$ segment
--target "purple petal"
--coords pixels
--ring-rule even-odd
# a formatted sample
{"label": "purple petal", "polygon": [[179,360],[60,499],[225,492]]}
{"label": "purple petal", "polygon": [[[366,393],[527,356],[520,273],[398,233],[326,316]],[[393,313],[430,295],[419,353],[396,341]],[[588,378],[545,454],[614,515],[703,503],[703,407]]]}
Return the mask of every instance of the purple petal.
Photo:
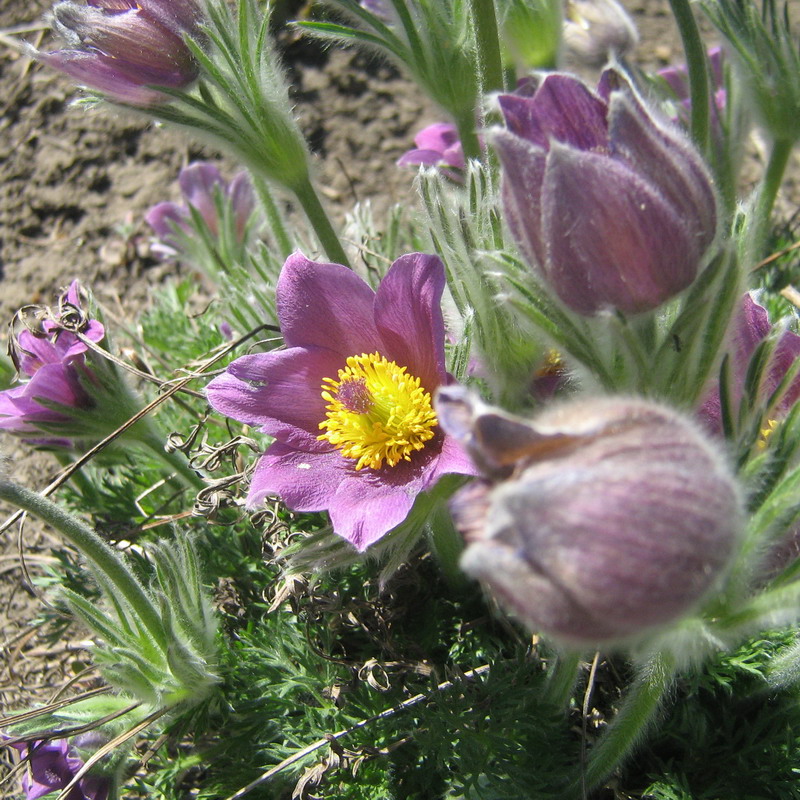
{"label": "purple petal", "polygon": [[[62,50],[51,53],[37,53],[37,59],[48,66],[64,73],[79,83],[104,94],[113,100],[131,105],[144,107],[162,103],[167,99],[163,93],[145,87],[141,84],[151,81],[140,81],[114,59],[98,53]],[[170,85],[165,81],[158,81],[164,85]]]}
{"label": "purple petal", "polygon": [[95,51],[122,64],[131,78],[140,85],[149,83],[183,87],[197,76],[197,67],[180,34],[166,27],[152,16],[138,9],[109,14],[102,10],[69,2],[60,2],[53,9],[54,27],[68,42],[88,51]]}
{"label": "purple petal", "polygon": [[659,124],[630,91],[617,91],[611,95],[609,117],[609,137],[613,157],[629,165],[632,170],[651,182],[690,227],[698,243],[698,251],[703,253],[715,238],[717,223],[716,200],[712,187],[712,179],[699,154],[682,132],[665,122]]}
{"label": "purple petal", "polygon": [[234,176],[228,188],[228,194],[235,218],[237,236],[240,240],[244,238],[247,225],[256,207],[256,201],[253,186],[248,173],[243,171]]}
{"label": "purple petal", "polygon": [[298,252],[288,258],[279,277],[276,291],[278,315],[286,346],[318,347],[335,351],[347,357],[381,350],[381,339],[375,327],[373,309],[375,295],[371,288],[351,270],[341,265],[311,261]]}
{"label": "purple petal", "polygon": [[145,220],[153,229],[157,236],[166,242],[169,242],[174,233],[174,225],[188,232],[190,231],[187,212],[184,207],[172,202],[161,202],[152,207],[145,216]]}
{"label": "purple petal", "polygon": [[546,268],[549,280],[565,303],[580,313],[592,313],[608,305],[630,314],[654,308],[689,285],[697,274],[700,253],[687,225],[652,187],[627,168],[602,155],[574,150],[554,144],[549,154],[542,196],[544,239],[550,243]]}
{"label": "purple petal", "polygon": [[447,149],[451,147],[459,141],[457,129],[452,123],[435,123],[420,130],[414,138],[414,142],[420,150],[431,150],[442,153]]}
{"label": "purple petal", "polygon": [[492,141],[502,166],[502,198],[507,223],[526,260],[541,269],[545,263],[546,253],[542,239],[541,196],[546,164],[546,151],[519,137],[504,130],[495,130]]}
{"label": "purple petal", "polygon": [[552,74],[544,79],[532,98],[513,95],[500,95],[498,101],[509,131],[547,150],[551,139],[585,150],[602,149],[607,145],[607,108],[603,100],[578,79],[568,75]]}
{"label": "purple petal", "polygon": [[214,188],[219,187],[223,192],[226,188],[226,183],[215,165],[205,162],[194,162],[181,170],[179,177],[179,186],[188,204],[196,208],[208,226],[212,233],[216,235],[218,227],[217,211],[214,199]]}
{"label": "purple petal", "polygon": [[227,371],[210,382],[207,388],[208,400],[214,409],[227,416],[253,426],[293,447],[315,452],[330,450],[331,445],[316,438],[320,435],[319,423],[326,418],[326,404],[321,395],[323,378],[337,376],[338,370],[344,366],[344,359],[331,351],[318,348],[291,348],[286,350],[244,356],[232,362]]}
{"label": "purple petal", "polygon": [[416,166],[420,165],[431,166],[436,166],[443,162],[443,156],[441,151],[425,149],[414,149],[408,151],[400,157],[396,163],[399,166]]}
{"label": "purple petal", "polygon": [[321,453],[311,453],[300,451],[275,441],[260,458],[253,476],[247,499],[247,507],[252,508],[259,507],[267,497],[277,496],[292,510],[302,512],[324,511],[331,502],[338,487],[352,469],[337,451]]}
{"label": "purple petal", "polygon": [[353,545],[358,551],[363,552],[367,547],[380,539],[392,529],[404,521],[412,507],[416,496],[421,490],[421,484],[390,485],[382,483],[378,485],[367,481],[364,476],[355,475],[344,480],[340,485],[328,509],[335,532]]}
{"label": "purple petal", "polygon": [[431,392],[446,379],[444,344],[444,325],[441,307],[441,299],[445,284],[444,265],[437,256],[414,253],[402,256],[395,261],[378,288],[375,299],[375,317],[384,346],[383,354],[401,366],[406,366],[410,374],[419,378],[423,387]]}
{"label": "purple petal", "polygon": [[436,440],[432,441],[429,446],[438,450],[438,457],[431,463],[431,468],[425,475],[423,482],[423,490],[427,490],[433,487],[442,476],[449,474],[474,475],[478,474],[477,467],[464,449],[453,437],[445,436],[442,432],[438,432],[436,437],[442,440],[437,444]]}

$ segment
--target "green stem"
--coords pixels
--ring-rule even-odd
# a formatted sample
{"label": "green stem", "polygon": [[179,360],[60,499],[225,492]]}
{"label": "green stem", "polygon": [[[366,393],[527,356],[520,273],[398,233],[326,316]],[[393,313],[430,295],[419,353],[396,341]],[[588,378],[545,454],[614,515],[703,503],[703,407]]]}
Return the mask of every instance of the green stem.
{"label": "green stem", "polygon": [[259,176],[254,176],[253,182],[266,215],[269,228],[276,241],[279,250],[284,260],[293,252],[293,246],[287,231],[283,218],[272,194],[265,180]]}
{"label": "green stem", "polygon": [[475,33],[482,92],[500,91],[504,88],[503,71],[498,28],[495,9],[494,0],[469,0],[470,10]]}
{"label": "green stem", "polygon": [[482,155],[482,149],[476,131],[475,109],[471,108],[466,112],[456,116],[454,120],[458,131],[459,139],[462,145],[462,149],[465,159],[481,159]]}
{"label": "green stem", "polygon": [[771,214],[793,147],[793,142],[789,140],[778,140],[774,142],[767,166],[761,182],[753,211],[753,220],[750,227],[753,232],[748,237],[748,258],[752,264],[759,260],[765,255],[764,251],[770,228]]}
{"label": "green stem", "polygon": [[688,70],[691,108],[691,135],[703,154],[707,154],[709,149],[710,133],[709,79],[706,52],[696,19],[692,11],[689,0],[670,0],[670,5],[677,24],[683,45]]}
{"label": "green stem", "polygon": [[322,246],[328,258],[334,262],[350,268],[350,264],[339,239],[322,205],[310,179],[306,176],[300,181],[290,187],[298,199]]}
{"label": "green stem", "polygon": [[559,653],[552,667],[548,673],[545,688],[545,701],[561,712],[566,711],[575,685],[582,657],[578,651],[569,650]]}
{"label": "green stem", "polygon": [[456,529],[444,502],[438,502],[432,512],[429,524],[429,543],[433,555],[440,567],[447,583],[450,588],[456,590],[464,588],[469,581],[459,566],[459,560],[464,547],[463,539]]}
{"label": "green stem", "polygon": [[620,710],[600,740],[591,750],[585,772],[573,785],[573,793],[579,795],[589,792],[610,776],[613,772],[631,753],[652,720],[672,682],[676,667],[674,656],[665,652],[655,655],[642,671],[631,688]]}
{"label": "green stem", "polygon": [[0,498],[36,516],[56,529],[88,559],[119,591],[134,611],[154,640],[164,652],[167,648],[167,638],[158,612],[138,580],[134,577],[118,554],[110,547],[89,527],[43,496],[5,479],[0,479]]}

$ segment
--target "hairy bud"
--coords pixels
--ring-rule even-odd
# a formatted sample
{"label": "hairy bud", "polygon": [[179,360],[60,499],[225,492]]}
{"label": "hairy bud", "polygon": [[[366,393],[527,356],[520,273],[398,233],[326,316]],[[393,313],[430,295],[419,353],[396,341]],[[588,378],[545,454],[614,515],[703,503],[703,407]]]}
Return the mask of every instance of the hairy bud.
{"label": "hairy bud", "polygon": [[582,399],[553,407],[531,420],[516,419],[484,405],[459,386],[439,390],[436,406],[442,428],[467,448],[487,477],[469,486],[453,500],[454,517],[467,542],[461,563],[463,570],[480,581],[529,628],[581,646],[625,639],[670,622],[689,612],[717,583],[731,559],[740,526],[739,492],[727,465],[697,427],[667,407],[635,398],[602,398]]}

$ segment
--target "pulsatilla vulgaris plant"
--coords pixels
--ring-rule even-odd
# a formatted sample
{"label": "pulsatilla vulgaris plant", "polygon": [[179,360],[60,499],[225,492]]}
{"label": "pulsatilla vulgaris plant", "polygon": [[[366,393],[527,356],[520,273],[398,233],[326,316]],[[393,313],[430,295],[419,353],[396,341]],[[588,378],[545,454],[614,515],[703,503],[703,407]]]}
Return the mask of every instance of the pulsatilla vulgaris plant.
{"label": "pulsatilla vulgaris plant", "polygon": [[[216,295],[201,315],[184,313],[190,284],[171,291],[129,331],[89,310],[73,283],[54,308],[22,314],[12,348],[18,381],[0,393],[0,427],[68,462],[88,447],[109,448],[60,498],[96,521],[99,534],[63,508],[2,478],[0,497],[59,530],[84,560],[50,576],[56,597],[93,634],[92,660],[113,692],[7,721],[29,797],[57,790],[99,800],[119,794],[128,752],[116,744],[152,727],[169,745],[138,774],[137,792],[162,796],[178,774],[198,780],[175,791],[239,798],[259,786],[266,797],[321,796],[468,798],[589,797],[613,776],[619,793],[660,798],[737,796],[751,763],[795,781],[800,745],[769,737],[798,725],[800,604],[800,351],[792,287],[762,278],[796,251],[792,240],[771,260],[773,208],[797,134],[797,41],[789,20],[772,1],[701,2],[722,37],[723,51],[709,50],[687,0],[671,1],[686,61],[658,77],[628,67],[638,36],[621,3],[535,0],[330,0],[293,25],[291,33],[363,46],[397,64],[437,105],[439,122],[423,129],[398,164],[416,167],[421,214],[394,208],[383,221],[365,205],[353,209],[340,233],[327,216],[273,37],[273,3],[67,1],[55,5],[52,25],[67,47],[36,56],[114,103],[212,142],[247,169],[227,184],[213,163],[190,163],[178,178],[183,202],[158,204],[146,217],[160,240],[155,252],[203,271]],[[759,120],[767,165],[752,194],[744,197],[735,178],[749,118]],[[740,741],[731,695],[755,708],[764,749]],[[172,376],[158,377],[139,356],[135,369],[115,353],[114,339],[127,337]],[[602,70],[591,84],[562,70],[564,53]],[[171,485],[174,472],[183,486],[145,516],[146,499]],[[151,530],[178,520],[192,531],[153,541]],[[683,761],[674,750],[688,724],[698,747]],[[161,395],[146,404],[132,382],[156,384]],[[91,753],[75,727],[99,723]],[[607,724],[590,737],[583,707]],[[201,573],[217,586],[213,612]],[[729,725],[708,722],[712,702]],[[301,208],[311,230],[283,209]],[[730,753],[725,775],[708,775]]]}

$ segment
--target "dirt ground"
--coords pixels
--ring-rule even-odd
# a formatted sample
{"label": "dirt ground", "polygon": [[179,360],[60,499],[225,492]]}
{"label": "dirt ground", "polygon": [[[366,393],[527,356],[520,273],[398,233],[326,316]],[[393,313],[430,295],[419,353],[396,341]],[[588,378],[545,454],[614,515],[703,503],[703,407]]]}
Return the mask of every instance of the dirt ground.
{"label": "dirt ground", "polygon": [[[153,203],[178,196],[176,180],[180,167],[197,158],[217,159],[217,154],[171,130],[159,128],[138,117],[111,109],[87,111],[70,105],[78,93],[68,80],[39,66],[13,45],[20,38],[46,49],[53,46],[42,20],[50,0],[0,0],[0,321],[7,321],[21,304],[51,301],[56,290],[78,276],[112,312],[132,316],[147,302],[148,290],[171,277],[176,267],[156,262],[148,253],[144,213]],[[325,51],[287,36],[282,39],[299,117],[312,146],[322,193],[339,219],[355,200],[373,199],[378,209],[412,198],[412,172],[395,167],[394,162],[411,145],[415,131],[438,118],[435,109],[391,67],[351,51]],[[20,569],[16,531],[0,534],[0,645],[6,657],[0,668],[0,712],[20,707],[25,696],[45,697],[82,666],[79,641],[45,646],[30,623],[40,607]],[[681,59],[681,50],[667,0],[625,0],[640,30],[641,42],[635,58],[645,67],[656,68]],[[0,446],[13,461],[16,478],[33,486],[45,485],[55,465],[6,438]],[[47,563],[48,533],[29,525],[24,544],[32,571]],[[236,167],[228,163],[222,168],[230,175]]]}

